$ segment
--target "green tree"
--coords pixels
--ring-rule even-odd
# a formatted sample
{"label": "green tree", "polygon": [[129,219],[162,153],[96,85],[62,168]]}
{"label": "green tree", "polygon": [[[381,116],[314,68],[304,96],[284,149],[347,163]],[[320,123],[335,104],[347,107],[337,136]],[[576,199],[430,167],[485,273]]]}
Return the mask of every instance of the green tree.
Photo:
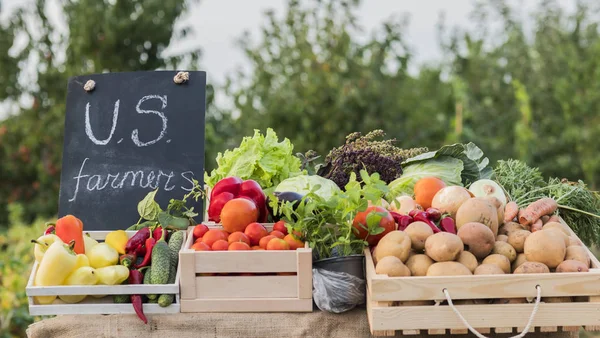
{"label": "green tree", "polygon": [[444,139],[453,117],[453,105],[450,86],[440,80],[440,69],[436,67],[421,67],[419,76],[411,76],[408,70],[412,63],[412,53],[403,36],[406,21],[398,19],[385,22],[380,30],[364,42],[358,40],[356,34],[360,29],[356,22],[355,12],[360,1],[334,0],[301,2],[290,0],[282,18],[277,18],[273,12],[268,11],[259,42],[254,44],[248,34],[241,39],[241,47],[254,70],[249,73],[238,73],[229,79],[226,90],[234,103],[234,114],[239,114],[238,136],[252,134],[251,129],[271,127],[280,135],[290,138],[300,153],[312,149],[325,157],[330,149],[343,143],[347,134],[357,131],[365,133],[374,129],[383,129],[389,138],[397,138],[399,147],[438,146]]}
{"label": "green tree", "polygon": [[[198,2],[193,0],[62,0],[58,2],[67,28],[65,33],[47,15],[48,3],[44,0],[36,0],[34,6],[18,8],[5,25],[0,25],[0,101],[11,105],[17,112],[0,123],[0,176],[2,180],[0,187],[0,225],[6,222],[4,209],[7,203],[18,201],[25,206],[26,221],[30,221],[37,215],[55,215],[59,189],[67,79],[71,76],[89,73],[167,69],[198,69],[200,50],[193,49],[179,55],[165,55],[166,48],[192,33],[190,27],[177,28],[175,24],[190,5]],[[211,151],[223,133],[209,133],[207,140],[207,159],[216,157]],[[213,89],[209,84],[207,98],[209,109],[208,124],[214,123],[218,117],[212,107]]]}

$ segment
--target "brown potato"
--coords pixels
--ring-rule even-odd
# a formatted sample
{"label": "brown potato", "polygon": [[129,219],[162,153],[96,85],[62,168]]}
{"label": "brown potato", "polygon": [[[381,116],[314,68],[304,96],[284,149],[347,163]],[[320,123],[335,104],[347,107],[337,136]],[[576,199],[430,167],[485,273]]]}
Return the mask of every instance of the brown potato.
{"label": "brown potato", "polygon": [[508,242],[508,236],[506,235],[498,235],[496,239],[496,241]]}
{"label": "brown potato", "polygon": [[425,245],[425,254],[437,262],[452,261],[456,260],[463,250],[464,246],[459,236],[448,232],[439,232],[427,238]]}
{"label": "brown potato", "polygon": [[517,256],[516,250],[509,244],[506,242],[500,241],[496,241],[494,245],[494,247],[492,251],[492,254],[499,254],[503,255],[507,257],[511,263],[514,262]]}
{"label": "brown potato", "polygon": [[496,264],[487,264],[485,263],[480,265],[475,269],[474,274],[475,275],[482,275],[501,274],[505,274],[505,273],[502,268],[501,268]]}
{"label": "brown potato", "polygon": [[411,276],[426,276],[427,270],[434,262],[431,258],[426,255],[422,254],[419,254],[412,256],[407,260],[406,265],[411,272]]}
{"label": "brown potato", "polygon": [[499,234],[508,236],[511,233],[518,230],[528,230],[525,226],[520,224],[516,222],[508,222],[503,225],[499,230]]}
{"label": "brown potato", "polygon": [[568,228],[563,224],[559,222],[556,222],[552,221],[545,224],[542,229],[544,230],[551,229],[551,228],[560,230],[567,236],[571,236],[571,234]]}
{"label": "brown potato", "polygon": [[543,273],[550,273],[549,269],[545,264],[537,262],[532,262],[526,261],[528,262],[524,262],[519,266],[517,267],[513,273],[516,274]]}
{"label": "brown potato", "polygon": [[514,248],[517,253],[521,253],[524,252],[524,244],[526,239],[530,234],[531,236],[531,232],[527,230],[517,230],[513,232],[511,232],[508,236],[508,243]]}
{"label": "brown potato", "polygon": [[457,261],[465,266],[472,272],[474,272],[478,265],[478,262],[476,257],[471,253],[467,251],[463,251],[459,256],[457,260]]}
{"label": "brown potato", "polygon": [[517,256],[517,257],[514,262],[513,262],[511,267],[513,272],[523,263],[527,261],[526,257],[524,253],[519,253]]}
{"label": "brown potato", "polygon": [[428,270],[426,276],[446,276],[467,275],[472,275],[471,271],[466,267],[458,262],[450,261],[443,262],[437,262],[431,265]]}
{"label": "brown potato", "polygon": [[572,235],[573,236],[569,236],[569,246],[583,246],[583,244],[577,237]]}
{"label": "brown potato", "polygon": [[425,223],[420,221],[416,221],[408,225],[408,226],[404,231],[410,236],[411,240],[411,245],[412,249],[418,252],[422,251],[424,249],[426,240],[429,236],[433,235],[433,231],[429,225]]}
{"label": "brown potato", "polygon": [[562,238],[565,243],[565,246],[569,247],[570,241],[569,236],[566,235],[561,229],[557,228],[550,228],[546,229],[541,229],[544,231],[551,231],[555,232]]}
{"label": "brown potato", "polygon": [[498,223],[499,225],[503,223],[504,221],[504,206],[502,202],[497,197],[493,196],[485,196],[487,197],[482,197],[484,198],[491,202],[496,208],[498,217]]}
{"label": "brown potato", "polygon": [[483,260],[482,265],[485,264],[494,264],[501,268],[503,272],[507,274],[511,272],[511,264],[509,260],[506,256],[499,254],[493,254],[488,256]]}
{"label": "brown potato", "polygon": [[490,200],[479,197],[475,197],[465,201],[459,208],[456,215],[456,225],[458,230],[465,224],[474,222],[481,223],[485,225],[492,230],[494,237],[498,234],[498,229],[499,225],[498,220],[497,210]]}
{"label": "brown potato", "polygon": [[568,272],[588,272],[589,270],[588,266],[581,262],[576,260],[565,260],[556,267],[556,271],[557,273]]}
{"label": "brown potato", "polygon": [[477,222],[472,222],[464,224],[458,231],[457,234],[465,245],[465,250],[470,252],[479,259],[482,259],[490,254],[494,246],[495,240],[495,236],[488,226]]}
{"label": "brown potato", "polygon": [[409,255],[411,250],[411,240],[409,235],[402,231],[396,230],[388,233],[378,242],[377,247],[375,251],[375,257],[377,263],[384,257],[389,256],[394,256],[400,259],[403,263],[407,261]]}
{"label": "brown potato", "polygon": [[573,246],[568,246],[566,250],[565,261],[568,260],[574,260],[579,261],[589,268],[591,262],[591,260],[586,249],[582,246],[579,246],[575,245]]}
{"label": "brown potato", "polygon": [[555,268],[564,260],[566,253],[566,247],[563,236],[556,231],[541,230],[530,234],[526,239],[524,245],[524,252],[528,261],[531,262],[537,262],[545,264],[549,268]]}
{"label": "brown potato", "polygon": [[408,267],[406,267],[398,257],[394,256],[388,256],[381,258],[376,266],[375,270],[376,274],[388,275],[389,277],[393,277],[410,276],[411,272]]}

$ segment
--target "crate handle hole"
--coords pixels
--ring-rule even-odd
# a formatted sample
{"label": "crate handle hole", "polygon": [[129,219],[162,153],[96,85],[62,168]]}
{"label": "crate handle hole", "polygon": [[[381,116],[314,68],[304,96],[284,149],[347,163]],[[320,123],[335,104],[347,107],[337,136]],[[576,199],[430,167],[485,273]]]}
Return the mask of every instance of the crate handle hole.
{"label": "crate handle hole", "polygon": [[[475,335],[480,338],[488,338],[474,329],[466,320],[460,313],[453,303],[449,292],[447,288],[445,288],[442,290],[450,307],[455,313],[466,327],[467,327],[469,331]],[[536,314],[538,310],[541,299],[541,285],[536,285],[537,294],[536,299],[533,310],[531,314],[527,324],[524,329],[521,333],[510,338],[521,338],[525,336],[529,331],[530,327],[532,324]]]}

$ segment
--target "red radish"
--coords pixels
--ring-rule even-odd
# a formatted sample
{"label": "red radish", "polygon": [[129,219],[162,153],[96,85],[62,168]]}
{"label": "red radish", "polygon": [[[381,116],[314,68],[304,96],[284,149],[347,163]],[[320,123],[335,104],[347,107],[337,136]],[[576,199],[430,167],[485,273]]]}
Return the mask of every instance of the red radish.
{"label": "red radish", "polygon": [[450,233],[457,234],[457,231],[454,220],[450,217],[443,217],[440,222],[440,226],[444,232],[448,232]]}

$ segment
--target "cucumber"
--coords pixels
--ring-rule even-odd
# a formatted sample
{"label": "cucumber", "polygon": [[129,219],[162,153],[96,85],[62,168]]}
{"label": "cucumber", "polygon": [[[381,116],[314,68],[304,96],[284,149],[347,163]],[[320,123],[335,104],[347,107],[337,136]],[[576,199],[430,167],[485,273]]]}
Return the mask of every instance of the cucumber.
{"label": "cucumber", "polygon": [[[143,284],[151,284],[150,282],[151,270],[151,266],[149,266],[146,270],[144,275]],[[151,300],[155,300],[157,299],[157,295],[155,294],[148,294],[150,295],[145,295]]]}
{"label": "cucumber", "polygon": [[[183,243],[183,231],[175,231],[171,236],[168,244],[170,251],[170,269],[169,273],[168,284],[172,284],[175,283],[176,276],[178,263],[178,258],[179,251]],[[158,304],[162,307],[166,307],[172,304],[174,300],[174,294],[161,294],[158,299]]]}
{"label": "cucumber", "polygon": [[113,302],[116,303],[129,303],[130,301],[130,295],[113,295]]}
{"label": "cucumber", "polygon": [[[160,239],[155,245],[152,250],[151,265],[149,284],[166,284],[169,280],[171,260],[170,255],[170,251],[169,247],[167,243],[164,239]],[[158,295],[152,294],[147,297],[152,300],[157,298]]]}

